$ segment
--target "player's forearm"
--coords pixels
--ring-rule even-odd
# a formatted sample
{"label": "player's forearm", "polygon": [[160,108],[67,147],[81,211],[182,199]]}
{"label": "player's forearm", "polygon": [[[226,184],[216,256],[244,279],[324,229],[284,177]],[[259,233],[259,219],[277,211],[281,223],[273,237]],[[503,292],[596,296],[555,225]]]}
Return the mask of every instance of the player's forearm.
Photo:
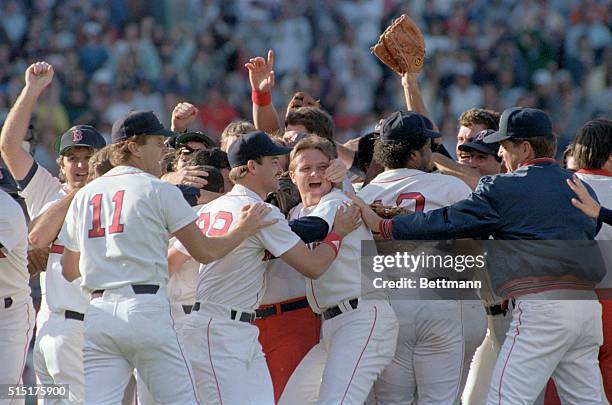
{"label": "player's forearm", "polygon": [[40,93],[26,86],[22,91],[8,114],[0,134],[0,151],[7,167],[15,179],[19,180],[23,179],[26,175],[33,162],[32,158],[22,147],[22,143],[25,139],[34,107],[39,97]]}
{"label": "player's forearm", "polygon": [[416,75],[407,75],[403,78],[402,83],[406,105],[408,111],[413,111],[417,112],[430,119],[434,127],[434,131],[438,131],[437,127],[433,121],[423,101],[417,79],[416,80]]}
{"label": "player's forearm", "polygon": [[254,103],[253,104],[253,116],[254,124],[257,129],[265,132],[269,134],[281,134],[281,124],[277,113],[274,107],[273,103],[264,106],[260,106]]}
{"label": "player's forearm", "polygon": [[451,175],[460,179],[463,181],[473,190],[475,189],[481,177],[478,171],[466,165],[462,165],[439,153],[434,153],[432,156],[432,160],[439,171],[444,174]]}
{"label": "player's forearm", "polygon": [[34,219],[30,224],[30,230],[28,236],[29,243],[36,248],[42,248],[47,247],[56,240],[59,233],[63,225],[68,210],[76,192],[74,189],[72,192],[50,207],[43,213]]}

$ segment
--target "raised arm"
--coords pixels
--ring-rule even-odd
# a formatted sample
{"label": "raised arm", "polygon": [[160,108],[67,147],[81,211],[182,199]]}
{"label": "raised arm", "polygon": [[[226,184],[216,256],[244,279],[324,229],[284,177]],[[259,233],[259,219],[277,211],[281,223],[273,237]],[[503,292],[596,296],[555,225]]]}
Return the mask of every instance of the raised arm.
{"label": "raised arm", "polygon": [[8,114],[0,134],[0,150],[3,159],[8,169],[17,181],[23,180],[32,166],[34,162],[33,158],[23,149],[22,144],[25,139],[34,107],[41,93],[51,82],[54,74],[52,66],[45,62],[36,62],[28,67],[25,73],[25,86],[22,90],[15,103]]}
{"label": "raised arm", "polygon": [[29,226],[29,230],[28,238],[30,245],[37,249],[41,249],[47,247],[55,241],[63,225],[67,213],[71,203],[78,189],[74,188],[71,192],[51,206],[45,211],[31,222]]}
{"label": "raised arm", "polygon": [[436,167],[441,173],[454,176],[465,182],[474,191],[477,186],[481,176],[477,170],[466,165],[462,165],[439,153],[432,153],[432,159]]}
{"label": "raised arm", "polygon": [[193,105],[187,102],[179,102],[175,107],[172,112],[171,125],[171,130],[177,133],[182,133],[186,131],[188,127],[195,119],[197,115],[199,110]]}
{"label": "raised arm", "polygon": [[427,110],[423,101],[417,79],[417,73],[404,73],[401,80],[407,109],[409,111],[415,111],[430,119],[434,127],[434,131],[438,131],[438,129]]}
{"label": "raised arm", "polygon": [[274,54],[272,50],[268,50],[267,60],[261,57],[252,58],[245,65],[249,72],[249,80],[251,85],[253,106],[253,121],[256,128],[270,134],[280,133],[282,128],[278,115],[271,100],[271,91],[275,83],[275,74],[273,69],[274,61]]}

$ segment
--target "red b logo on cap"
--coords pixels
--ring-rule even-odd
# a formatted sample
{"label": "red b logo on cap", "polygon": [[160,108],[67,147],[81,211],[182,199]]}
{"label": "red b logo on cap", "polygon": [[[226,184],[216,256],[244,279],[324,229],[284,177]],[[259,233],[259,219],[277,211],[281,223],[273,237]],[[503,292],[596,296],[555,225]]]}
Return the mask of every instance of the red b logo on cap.
{"label": "red b logo on cap", "polygon": [[82,132],[78,129],[73,129],[72,132],[72,138],[73,143],[75,143],[81,141],[83,138]]}

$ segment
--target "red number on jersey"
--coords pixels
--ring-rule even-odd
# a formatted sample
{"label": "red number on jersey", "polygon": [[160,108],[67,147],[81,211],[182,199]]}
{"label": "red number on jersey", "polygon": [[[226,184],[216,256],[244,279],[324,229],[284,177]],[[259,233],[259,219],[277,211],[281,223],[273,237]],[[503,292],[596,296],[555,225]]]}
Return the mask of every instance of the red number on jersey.
{"label": "red number on jersey", "polygon": [[[213,221],[211,223],[208,233],[209,236],[221,236],[225,235],[228,231],[231,225],[233,220],[233,216],[231,212],[219,211],[215,216]],[[220,220],[224,221],[223,227],[219,228],[215,228],[215,224]]]}
{"label": "red number on jersey", "polygon": [[[88,232],[88,238],[94,238],[105,236],[105,229],[101,225],[102,194],[95,194],[88,205],[93,205],[93,213],[92,228]],[[124,225],[120,223],[123,201],[125,190],[120,190],[113,196],[112,200],[114,204],[114,209],[112,222],[109,228],[109,234],[120,233],[124,232]]]}
{"label": "red number on jersey", "polygon": [[421,193],[417,192],[412,192],[408,193],[403,193],[398,196],[395,204],[399,207],[401,203],[405,200],[415,200],[415,212],[420,212],[424,211],[425,201],[425,197]]}
{"label": "red number on jersey", "polygon": [[196,221],[196,225],[199,227],[203,234],[207,232],[210,222],[210,214],[208,213],[202,213],[198,218]]}

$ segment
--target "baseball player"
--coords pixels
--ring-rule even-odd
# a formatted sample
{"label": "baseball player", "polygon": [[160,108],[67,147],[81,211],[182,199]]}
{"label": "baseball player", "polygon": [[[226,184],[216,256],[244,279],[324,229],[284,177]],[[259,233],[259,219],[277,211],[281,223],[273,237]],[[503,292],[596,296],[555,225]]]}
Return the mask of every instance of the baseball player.
{"label": "baseball player", "polygon": [[81,350],[83,337],[82,324],[87,301],[77,282],[69,283],[63,278],[60,260],[64,247],[55,240],[70,200],[66,200],[63,205],[57,203],[68,194],[72,193],[85,184],[88,176],[88,162],[94,151],[106,145],[104,139],[93,127],[86,125],[75,126],[62,135],[57,146],[60,169],[66,181],[63,185],[44,168],[38,165],[22,147],[34,105],[42,91],[51,83],[54,74],[52,66],[44,62],[37,62],[26,69],[26,85],[7,117],[0,139],[5,163],[17,181],[20,192],[25,201],[29,215],[33,220],[31,226],[33,232],[28,236],[33,247],[47,248],[51,245],[45,272],[40,275],[41,295],[41,306],[37,319],[37,334],[34,352],[34,366],[38,381],[44,384],[69,384],[69,403],[84,403],[84,382]]}
{"label": "baseball player", "polygon": [[[389,304],[386,292],[378,290],[362,290],[360,265],[361,251],[361,240],[372,240],[372,234],[363,225],[345,237],[341,251],[326,273],[317,280],[306,279],[306,288],[308,301],[312,310],[323,317],[321,341],[309,351],[291,377],[278,404],[363,404],[367,397],[377,377],[391,360],[395,351],[398,327],[395,315]],[[313,135],[299,142],[292,150],[289,169],[292,181],[297,185],[303,202],[291,210],[290,219],[309,217],[321,219],[326,233],[332,226],[337,208],[343,205],[347,198],[340,190],[334,188],[325,173],[333,156],[333,145],[327,140]]]}
{"label": "baseball player", "polygon": [[[495,367],[487,400],[488,404],[511,403],[533,403],[552,374],[562,399],[571,403],[590,404],[605,404],[601,373],[597,364],[597,358],[602,339],[601,308],[592,287],[604,277],[603,269],[593,267],[586,274],[580,266],[559,266],[559,257],[538,257],[538,266],[516,266],[511,273],[489,266],[493,285],[499,295],[516,300],[512,322]],[[501,154],[509,173],[481,179],[476,191],[467,199],[444,208],[382,220],[364,202],[354,198],[362,211],[362,217],[370,229],[379,229],[384,237],[415,240],[493,236],[497,239],[532,240],[593,240],[597,224],[569,204],[573,194],[568,187],[560,187],[571,175],[559,167],[553,159],[556,145],[549,116],[541,110],[516,107],[503,111],[499,131],[485,138],[485,142],[499,142]]]}
{"label": "baseball player", "polygon": [[[594,120],[588,122],[579,130],[574,142],[573,157],[579,169],[576,173],[577,177],[590,186],[596,193],[600,203],[605,206],[612,206],[612,120]],[[606,394],[608,399],[612,399],[612,289],[612,274],[609,270],[601,284],[602,288],[598,292],[602,306],[604,342],[600,350],[599,359]],[[603,224],[595,239],[605,241],[612,241],[612,226]],[[612,265],[612,242],[605,242],[600,245],[608,263]]]}
{"label": "baseball player", "polygon": [[[265,260],[273,256],[281,258],[308,278],[318,278],[323,274],[338,254],[343,237],[356,227],[354,208],[338,212],[332,231],[315,250],[311,251],[291,229],[278,209],[274,207],[269,217],[279,221],[273,226],[263,229],[221,260],[200,267],[196,304],[181,330],[194,371],[200,395],[206,404],[274,404],[273,390],[267,366],[258,339],[258,330],[254,325],[255,313],[265,289],[264,276],[267,265]],[[235,227],[235,218],[243,206],[263,201],[267,194],[278,189],[278,178],[282,171],[278,158],[291,150],[277,145],[264,132],[256,131],[242,136],[229,147],[228,155],[231,167],[230,177],[236,185],[229,193],[205,205],[199,213],[199,227],[210,236],[223,235]],[[181,244],[175,244],[176,248],[186,254]]]}
{"label": "baseball player", "polygon": [[[0,368],[0,384],[14,385],[21,384],[29,343],[32,337],[35,320],[35,314],[30,296],[29,277],[27,269],[27,229],[25,215],[21,208],[8,193],[0,189],[0,357],[4,365]],[[23,400],[0,399],[0,404],[24,404]]]}
{"label": "baseball player", "polygon": [[[400,330],[395,358],[384,371],[375,385],[376,400],[380,404],[412,403],[427,404],[450,404],[459,402],[473,354],[484,338],[486,325],[482,305],[476,301],[443,301],[394,299],[390,301],[400,321]],[[383,123],[380,138],[375,147],[374,159],[386,169],[361,190],[358,195],[368,204],[377,201],[386,206],[400,206],[416,212],[427,212],[450,205],[469,196],[471,192],[468,186],[457,178],[437,173],[428,173],[432,168],[430,141],[441,134],[428,129],[425,117],[418,113],[398,111],[386,118]]]}
{"label": "baseball player", "polygon": [[64,243],[63,274],[70,282],[82,275],[81,285],[92,297],[85,315],[83,355],[85,375],[85,404],[119,403],[133,369],[137,371],[156,401],[166,404],[193,404],[197,402],[190,369],[179,346],[166,294],[168,236],[173,233],[199,261],[207,262],[224,255],[262,225],[260,218],[267,211],[262,205],[240,212],[236,230],[225,237],[213,239],[204,237],[195,224],[196,215],[176,187],[158,179],[165,137],[171,135],[151,111],[133,111],[113,124],[111,162],[115,167],[77,192],[71,204],[59,238]]}

